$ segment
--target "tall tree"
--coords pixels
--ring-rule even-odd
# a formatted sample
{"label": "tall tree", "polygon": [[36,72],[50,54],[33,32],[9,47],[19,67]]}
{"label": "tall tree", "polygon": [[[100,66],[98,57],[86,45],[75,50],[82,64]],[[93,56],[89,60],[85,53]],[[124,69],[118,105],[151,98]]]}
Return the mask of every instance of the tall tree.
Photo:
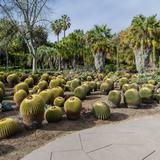
{"label": "tall tree", "polygon": [[108,50],[112,47],[111,46],[110,40],[112,36],[110,32],[112,30],[110,29],[105,25],[100,25],[102,26],[95,25],[93,29],[92,29],[86,33],[86,41],[87,43],[92,49],[94,57],[95,67],[99,72],[100,70],[100,72],[104,70],[105,61],[106,57],[106,54],[110,51]]}
{"label": "tall tree", "polygon": [[6,16],[12,23],[13,25],[17,27],[19,33],[24,40],[27,45],[29,52],[32,56],[33,61],[32,62],[32,71],[34,74],[37,70],[37,48],[35,45],[35,37],[33,33],[36,25],[45,20],[41,17],[43,16],[42,14],[46,6],[47,2],[47,0],[1,0],[0,3],[1,14],[4,14],[1,16]]}
{"label": "tall tree", "polygon": [[66,30],[70,28],[71,24],[70,19],[71,18],[66,15],[62,15],[61,19],[63,34],[64,32],[64,38],[66,35]]}

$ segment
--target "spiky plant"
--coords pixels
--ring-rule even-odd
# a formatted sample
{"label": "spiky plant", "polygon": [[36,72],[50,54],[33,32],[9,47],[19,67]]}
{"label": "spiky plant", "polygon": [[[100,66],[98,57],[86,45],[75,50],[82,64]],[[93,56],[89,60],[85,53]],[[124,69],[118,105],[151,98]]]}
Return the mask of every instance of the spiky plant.
{"label": "spiky plant", "polygon": [[129,88],[130,90],[130,84],[124,84],[122,87],[122,91],[125,93]]}
{"label": "spiky plant", "polygon": [[45,73],[41,75],[41,80],[44,80],[48,82],[49,80],[49,74],[47,73]]}
{"label": "spiky plant", "polygon": [[65,101],[64,106],[64,110],[66,114],[68,119],[73,120],[75,120],[79,118],[80,117],[80,113],[82,108],[82,104],[81,100],[77,97],[74,96],[69,98]]}
{"label": "spiky plant", "polygon": [[124,77],[123,76],[120,80],[119,78],[119,85],[121,89],[123,85],[127,83],[128,83],[128,78]]}
{"label": "spiky plant", "polygon": [[130,89],[126,91],[124,95],[125,101],[125,102],[129,108],[138,108],[138,107],[140,103],[140,97],[138,91],[135,89]]}
{"label": "spiky plant", "polygon": [[39,96],[41,96],[45,103],[48,104],[52,104],[52,100],[54,97],[52,93],[51,89],[47,89],[42,91],[39,93]]}
{"label": "spiky plant", "polygon": [[146,87],[152,90],[153,92],[155,88],[156,87],[152,84],[143,84],[142,87]]}
{"label": "spiky plant", "polygon": [[64,105],[65,99],[64,98],[59,96],[60,97],[57,97],[55,98],[53,103],[55,107],[56,106],[63,107]]}
{"label": "spiky plant", "polygon": [[112,108],[113,106],[114,108],[119,106],[121,101],[121,95],[120,91],[114,90],[113,90],[109,92],[108,96],[108,100],[111,104]]}
{"label": "spiky plant", "polygon": [[4,92],[5,90],[5,86],[3,82],[1,80],[0,82],[0,89],[1,87]]}
{"label": "spiky plant", "polygon": [[147,81],[149,82],[147,83],[154,85],[158,84],[157,83],[155,80],[151,79]]}
{"label": "spiky plant", "polygon": [[71,91],[74,91],[75,88],[79,86],[80,86],[80,80],[78,79],[73,79],[71,82],[71,86],[70,84],[71,88]]}
{"label": "spiky plant", "polygon": [[21,102],[27,97],[27,92],[24,90],[17,90],[19,91],[15,92],[14,97],[13,96],[14,102],[15,102],[17,107],[20,107]]}
{"label": "spiky plant", "polygon": [[49,87],[52,88],[59,86],[61,86],[61,80],[58,78],[54,79],[52,79],[49,84]]}
{"label": "spiky plant", "polygon": [[39,124],[40,126],[44,117],[45,103],[43,99],[38,95],[31,95],[29,96],[23,100],[20,106],[20,112],[23,118],[23,123],[27,126],[31,127],[35,125],[39,126]]}
{"label": "spiky plant", "polygon": [[142,102],[147,103],[152,103],[153,101],[153,92],[151,88],[146,87],[142,87],[139,91],[139,94],[142,100]]}
{"label": "spiky plant", "polygon": [[34,83],[34,79],[31,77],[27,77],[29,78],[26,78],[24,82],[27,83],[30,88],[33,87]]}
{"label": "spiky plant", "polygon": [[17,132],[18,128],[18,124],[14,119],[10,118],[3,118],[5,119],[1,119],[0,122],[0,139],[7,138],[13,135]]}
{"label": "spiky plant", "polygon": [[76,88],[75,88],[74,92],[74,96],[75,96],[81,99],[81,100],[85,99],[85,98],[87,94],[85,87],[81,86],[80,86]]}
{"label": "spiky plant", "polygon": [[103,82],[100,87],[100,91],[104,94],[108,94],[108,92],[112,89],[112,85],[110,83],[104,82]]}
{"label": "spiky plant", "polygon": [[31,91],[32,94],[34,94],[38,93],[39,88],[37,84],[36,86],[33,87]]}
{"label": "spiky plant", "polygon": [[98,101],[96,101],[93,105],[93,112],[94,114],[97,119],[106,120],[109,118],[110,114],[110,109],[108,105],[104,102]]}
{"label": "spiky plant", "polygon": [[64,90],[60,87],[58,86],[53,88],[52,87],[51,91],[53,95],[54,99],[55,98],[59,96],[63,96],[64,94]]}
{"label": "spiky plant", "polygon": [[18,75],[16,74],[11,74],[7,76],[7,80],[8,84],[12,87],[14,87],[14,85],[16,85],[19,81]]}
{"label": "spiky plant", "polygon": [[60,121],[62,118],[64,113],[62,109],[58,106],[52,106],[48,108],[45,112],[44,117],[45,119],[48,123]]}
{"label": "spiky plant", "polygon": [[24,82],[21,82],[17,84],[14,88],[14,92],[16,92],[20,90],[23,90],[27,92],[25,93],[29,93],[29,89],[28,84]]}
{"label": "spiky plant", "polygon": [[48,83],[44,80],[43,80],[39,82],[38,85],[39,89],[38,92],[40,92],[48,88]]}
{"label": "spiky plant", "polygon": [[95,81],[91,81],[88,83],[91,90],[92,91],[96,91],[97,87],[97,85]]}

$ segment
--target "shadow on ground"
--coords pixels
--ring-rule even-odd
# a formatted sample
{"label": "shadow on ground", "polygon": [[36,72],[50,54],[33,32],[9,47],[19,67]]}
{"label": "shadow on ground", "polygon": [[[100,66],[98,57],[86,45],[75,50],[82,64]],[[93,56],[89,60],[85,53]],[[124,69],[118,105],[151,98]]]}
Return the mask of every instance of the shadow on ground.
{"label": "shadow on ground", "polygon": [[0,145],[0,157],[10,153],[16,149],[12,146],[10,145],[9,145]]}

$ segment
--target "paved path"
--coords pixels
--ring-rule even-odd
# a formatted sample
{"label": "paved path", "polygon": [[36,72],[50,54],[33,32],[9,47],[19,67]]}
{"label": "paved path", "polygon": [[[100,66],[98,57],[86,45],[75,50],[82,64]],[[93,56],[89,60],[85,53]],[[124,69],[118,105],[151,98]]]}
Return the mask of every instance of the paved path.
{"label": "paved path", "polygon": [[151,116],[149,117],[145,117],[133,120],[125,121],[118,124],[109,124],[98,127],[77,132],[73,134],[64,137],[58,138],[54,141],[34,151],[21,160],[160,160],[160,116]]}

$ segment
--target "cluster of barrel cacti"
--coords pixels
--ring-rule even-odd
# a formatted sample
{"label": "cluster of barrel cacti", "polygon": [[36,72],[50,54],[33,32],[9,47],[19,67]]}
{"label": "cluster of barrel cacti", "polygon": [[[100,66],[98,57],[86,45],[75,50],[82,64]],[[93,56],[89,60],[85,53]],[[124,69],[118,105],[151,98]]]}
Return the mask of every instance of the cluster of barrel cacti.
{"label": "cluster of barrel cacti", "polygon": [[[81,113],[82,107],[82,101],[84,100],[94,92],[98,91],[98,94],[102,94],[106,95],[106,102],[98,101],[92,104],[92,112],[97,119],[105,120],[109,118],[110,114],[110,108],[120,107],[122,102],[129,108],[137,108],[143,103],[153,103],[155,99],[159,104],[160,98],[160,87],[157,81],[151,79],[144,83],[143,84],[138,81],[138,74],[120,73],[109,73],[109,74],[85,72],[86,73],[79,74],[73,73],[72,75],[68,74],[50,74],[46,73],[42,74],[34,74],[36,75],[21,73],[6,73],[0,74],[0,103],[5,95],[5,85],[9,85],[10,87],[14,87],[13,96],[14,101],[23,119],[23,123],[28,127],[40,126],[45,119],[48,123],[55,122],[62,120],[66,116],[70,120],[75,120],[79,118]],[[18,128],[18,124],[15,120],[7,118],[0,120],[0,138],[7,137],[16,133]],[[65,94],[70,91],[69,95]]]}

